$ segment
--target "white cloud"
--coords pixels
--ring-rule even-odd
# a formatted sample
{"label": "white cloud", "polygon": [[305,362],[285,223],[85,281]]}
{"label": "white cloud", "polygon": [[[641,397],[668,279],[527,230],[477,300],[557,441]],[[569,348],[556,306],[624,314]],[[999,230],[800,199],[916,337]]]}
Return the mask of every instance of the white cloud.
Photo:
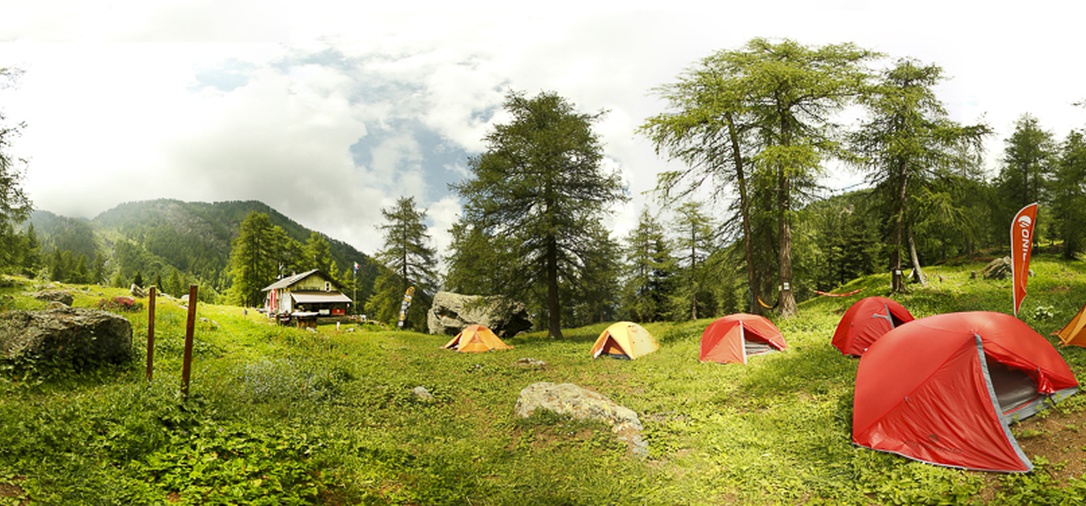
{"label": "white cloud", "polygon": [[[374,228],[382,219],[380,211],[401,196],[414,196],[430,213],[435,244],[443,250],[460,204],[443,186],[466,173],[466,154],[481,150],[486,132],[507,117],[500,108],[507,90],[558,92],[585,112],[610,110],[597,126],[611,167],[622,172],[633,199],[607,218],[617,238],[634,226],[642,206],[656,207],[645,194],[668,163],[635,129],[664,105],[650,92],[715,50],[737,48],[754,36],[789,37],[811,45],[849,41],[895,56],[910,56],[943,66],[950,79],[939,90],[954,120],[972,122],[984,117],[998,132],[987,144],[993,164],[1017,117],[1029,111],[1059,137],[1086,123],[1086,110],[1069,104],[1086,98],[1078,65],[1078,23],[1086,8],[1077,2],[1049,2],[1013,11],[984,3],[952,4],[923,0],[904,9],[888,4],[847,1],[813,4],[801,1],[712,5],[682,0],[661,8],[654,2],[560,2],[543,11],[468,3],[383,8],[339,1],[198,0],[85,2],[0,0],[0,66],[16,65],[26,70],[17,90],[0,90],[0,105],[10,117],[28,124],[15,149],[30,160],[26,188],[39,208],[88,218],[121,202],[161,197],[206,201],[260,199],[306,225],[372,253],[382,246]],[[834,185],[859,179],[856,175],[837,173]]]}

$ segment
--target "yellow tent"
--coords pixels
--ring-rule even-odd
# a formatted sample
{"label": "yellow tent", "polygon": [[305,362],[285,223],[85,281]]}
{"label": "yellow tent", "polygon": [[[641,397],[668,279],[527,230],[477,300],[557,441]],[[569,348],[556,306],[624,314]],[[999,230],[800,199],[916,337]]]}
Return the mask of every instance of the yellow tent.
{"label": "yellow tent", "polygon": [[657,350],[659,345],[649,332],[639,325],[631,322],[619,322],[610,326],[599,336],[592,349],[593,358],[597,358],[602,354],[623,358],[634,359]]}
{"label": "yellow tent", "polygon": [[1056,333],[1060,338],[1064,345],[1071,345],[1075,346],[1086,347],[1086,304],[1081,310],[1073,317],[1068,325]]}
{"label": "yellow tent", "polygon": [[442,348],[451,349],[461,352],[484,352],[494,350],[501,350],[512,349],[513,347],[505,343],[487,327],[480,325],[471,325],[466,327],[455,337]]}

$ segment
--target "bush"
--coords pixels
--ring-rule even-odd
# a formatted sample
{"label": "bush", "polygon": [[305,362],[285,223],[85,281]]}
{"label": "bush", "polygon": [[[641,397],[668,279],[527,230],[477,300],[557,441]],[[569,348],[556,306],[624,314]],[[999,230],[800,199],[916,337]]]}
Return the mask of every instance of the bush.
{"label": "bush", "polygon": [[120,296],[109,299],[101,299],[98,304],[98,308],[103,310],[110,311],[137,312],[141,311],[143,307],[142,303],[138,302],[133,297]]}

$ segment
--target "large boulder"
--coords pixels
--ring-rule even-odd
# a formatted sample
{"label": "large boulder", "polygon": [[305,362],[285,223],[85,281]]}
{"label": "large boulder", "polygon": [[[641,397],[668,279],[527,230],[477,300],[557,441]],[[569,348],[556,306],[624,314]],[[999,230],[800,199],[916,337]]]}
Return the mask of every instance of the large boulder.
{"label": "large boulder", "polygon": [[70,292],[62,290],[41,290],[33,294],[33,297],[39,300],[50,302],[58,302],[70,307],[74,300],[73,296]]}
{"label": "large boulder", "polygon": [[453,336],[459,333],[463,328],[473,324],[486,326],[501,338],[511,337],[522,331],[530,329],[532,324],[524,304],[499,297],[471,296],[442,291],[437,293],[434,297],[432,306],[428,312],[428,329],[431,334],[444,334]]}
{"label": "large boulder", "polygon": [[90,366],[102,363],[122,363],[132,355],[132,328],[128,320],[115,314],[99,310],[76,308],[60,308],[41,311],[11,311],[0,314],[0,359],[12,360],[24,357],[42,358],[48,361],[68,362],[78,366]]}
{"label": "large boulder", "polygon": [[614,402],[600,394],[569,383],[557,384],[549,382],[538,382],[530,385],[522,390],[515,406],[516,415],[525,419],[539,408],[570,416],[575,419],[584,420],[597,420],[610,425],[621,441],[625,442],[633,455],[648,456],[648,444],[641,439],[642,426],[635,412]]}

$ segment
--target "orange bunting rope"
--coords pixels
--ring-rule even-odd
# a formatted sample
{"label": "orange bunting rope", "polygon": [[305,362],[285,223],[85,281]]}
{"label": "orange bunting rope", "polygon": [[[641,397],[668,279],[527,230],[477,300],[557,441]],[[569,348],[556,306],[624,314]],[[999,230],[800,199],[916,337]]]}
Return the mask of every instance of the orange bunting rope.
{"label": "orange bunting rope", "polygon": [[854,295],[858,293],[862,292],[863,288],[842,294],[835,294],[821,291],[817,290],[813,290],[815,293],[821,296],[838,297],[846,297]]}

